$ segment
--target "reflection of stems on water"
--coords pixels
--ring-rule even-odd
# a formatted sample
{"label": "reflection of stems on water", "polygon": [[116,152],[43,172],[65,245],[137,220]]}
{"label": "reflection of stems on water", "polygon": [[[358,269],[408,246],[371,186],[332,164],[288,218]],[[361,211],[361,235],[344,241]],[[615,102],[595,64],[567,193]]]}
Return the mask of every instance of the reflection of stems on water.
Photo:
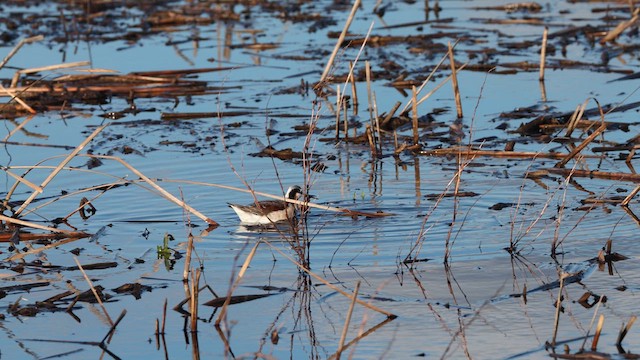
{"label": "reflection of stems on water", "polygon": [[[300,341],[304,339],[309,341],[311,352],[308,357],[311,359],[320,359],[321,357],[318,350],[319,343],[317,338],[311,309],[313,285],[310,278],[307,274],[300,273],[297,279],[297,290],[293,296],[294,306],[293,310],[295,315],[294,322],[294,328],[292,332],[292,337],[302,328],[306,328],[308,336],[300,338]],[[297,299],[298,308],[295,312],[296,303]]]}

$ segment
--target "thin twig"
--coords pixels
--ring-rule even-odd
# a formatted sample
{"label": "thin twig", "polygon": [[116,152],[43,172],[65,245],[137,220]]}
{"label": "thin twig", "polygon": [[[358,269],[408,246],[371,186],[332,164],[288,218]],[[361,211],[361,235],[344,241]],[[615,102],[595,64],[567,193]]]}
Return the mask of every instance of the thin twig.
{"label": "thin twig", "polygon": [[359,280],[356,284],[347,314],[343,328],[343,329],[339,343],[338,349],[336,353],[336,359],[339,360],[342,352],[344,348],[344,345],[348,331],[351,319],[355,305],[361,282]]}
{"label": "thin twig", "polygon": [[352,21],[353,21],[356,12],[359,6],[360,6],[361,0],[356,0],[353,6],[350,14],[333,50],[321,77],[319,83],[320,84],[324,83],[330,71],[336,56],[345,38]]}
{"label": "thin twig", "polygon": [[[66,165],[96,136],[103,130],[108,126],[108,122],[107,124],[100,126],[92,133],[79,145],[57,166],[41,184],[40,187],[44,189],[62,169]],[[28,199],[24,201],[20,208],[15,212],[16,217],[36,198],[38,194],[37,192],[33,192]]]}
{"label": "thin twig", "polygon": [[89,285],[91,290],[102,309],[109,323],[113,328],[114,324],[114,323],[103,304],[102,300],[97,292],[90,279],[82,267],[82,266],[75,255],[73,258],[84,277],[86,281]]}

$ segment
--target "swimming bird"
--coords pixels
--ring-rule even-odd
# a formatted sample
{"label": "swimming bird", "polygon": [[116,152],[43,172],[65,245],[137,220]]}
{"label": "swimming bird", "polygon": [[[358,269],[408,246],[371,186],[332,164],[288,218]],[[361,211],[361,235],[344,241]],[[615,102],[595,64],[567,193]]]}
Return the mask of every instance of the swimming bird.
{"label": "swimming bird", "polygon": [[[246,205],[228,204],[236,213],[240,219],[241,223],[248,225],[265,225],[283,221],[287,221],[291,219],[295,216],[295,204],[287,202],[283,200],[268,200]],[[285,197],[287,199],[297,200],[302,194],[302,190],[300,186],[295,185],[288,188]]]}

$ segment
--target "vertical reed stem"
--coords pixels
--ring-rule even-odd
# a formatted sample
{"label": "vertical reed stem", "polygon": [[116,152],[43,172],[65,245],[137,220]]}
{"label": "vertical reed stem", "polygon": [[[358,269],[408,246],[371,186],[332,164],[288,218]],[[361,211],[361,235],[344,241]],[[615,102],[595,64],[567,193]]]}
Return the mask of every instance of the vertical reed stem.
{"label": "vertical reed stem", "polygon": [[413,141],[414,145],[418,145],[419,140],[418,127],[418,123],[417,102],[417,90],[415,86],[412,86],[412,119],[413,137]]}
{"label": "vertical reed stem", "polygon": [[336,87],[336,119],[335,140],[339,140],[339,130],[341,106],[341,98],[340,87],[338,84]]}
{"label": "vertical reed stem", "polygon": [[358,104],[357,90],[355,80],[355,78],[353,74],[354,70],[354,66],[353,61],[348,62],[350,65],[349,80],[350,78],[352,97],[353,115],[356,116],[358,115],[358,108],[359,102]]}
{"label": "vertical reed stem", "polygon": [[355,305],[360,285],[360,280],[356,284],[351,300],[350,306],[348,310],[347,317],[346,317],[341,336],[338,349],[336,353],[336,360],[339,360],[343,349],[350,322]]}
{"label": "vertical reed stem", "polygon": [[456,105],[457,113],[457,118],[462,118],[463,114],[461,102],[461,98],[458,85],[457,74],[456,70],[454,57],[453,50],[452,46],[450,42],[448,42],[448,47],[450,64],[452,73],[451,76]]}
{"label": "vertical reed stem", "polygon": [[189,279],[190,266],[192,254],[193,246],[193,236],[189,233],[188,240],[187,252],[186,254],[185,263],[183,273],[183,282],[187,282]]}
{"label": "vertical reed stem", "polygon": [[601,314],[599,318],[599,319],[595,334],[594,333],[594,338],[592,343],[591,350],[595,352],[597,349],[597,347],[601,333],[603,327],[604,319],[604,315]]}
{"label": "vertical reed stem", "polygon": [[540,68],[539,79],[540,81],[544,81],[545,69],[546,56],[546,52],[548,33],[548,27],[545,27],[543,33],[542,41],[542,45],[540,57]]}
{"label": "vertical reed stem", "polygon": [[[343,100],[341,103],[341,106],[343,106],[343,110],[344,126],[344,134],[346,139],[350,138],[349,137],[348,132],[348,114],[347,110],[346,101]],[[355,128],[354,131],[355,133]]]}
{"label": "vertical reed stem", "polygon": [[555,347],[559,323],[560,311],[561,305],[562,293],[564,285],[564,280],[567,275],[563,273],[563,274],[560,275],[560,283],[556,304],[556,309],[554,323],[554,329],[552,341],[551,343],[552,347]]}

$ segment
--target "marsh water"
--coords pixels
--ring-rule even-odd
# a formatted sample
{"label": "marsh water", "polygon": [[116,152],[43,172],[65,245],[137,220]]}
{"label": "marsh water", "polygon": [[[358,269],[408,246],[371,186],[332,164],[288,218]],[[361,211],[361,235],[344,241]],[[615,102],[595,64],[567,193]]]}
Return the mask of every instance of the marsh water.
{"label": "marsh water", "polygon": [[[36,98],[37,114],[28,115],[3,108],[0,195],[7,197],[17,175],[38,164],[25,178],[40,185],[58,163],[101,125],[109,124],[79,153],[117,156],[132,167],[111,159],[94,162],[78,155],[47,186],[19,218],[47,226],[87,232],[94,235],[10,261],[15,251],[26,252],[47,245],[37,242],[3,243],[0,355],[4,358],[291,358],[334,358],[348,317],[344,358],[540,358],[592,348],[595,319],[605,316],[596,350],[614,358],[639,351],[638,329],[632,327],[620,347],[615,345],[621,327],[639,312],[638,199],[623,207],[614,203],[637,187],[633,181],[553,174],[532,178],[526,174],[555,167],[558,160],[543,156],[513,157],[434,155],[434,150],[471,145],[479,149],[500,151],[512,143],[519,152],[567,154],[598,128],[597,104],[605,105],[607,129],[564,167],[588,172],[633,173],[638,158],[632,154],[638,129],[637,28],[632,25],[613,42],[601,44],[599,39],[633,14],[627,1],[563,1],[515,6],[505,1],[362,1],[321,94],[314,91],[351,10],[352,3],[326,0],[274,2],[261,1],[6,1],[2,3],[0,53],[4,58],[21,39],[43,34],[43,40],[23,45],[0,71],[6,88],[18,70],[83,61],[89,65],[21,73],[19,86],[53,86],[86,74],[162,76],[180,69],[180,81],[192,81],[200,90],[141,95],[141,88],[124,94],[103,89],[84,97]],[[384,132],[381,154],[351,138],[363,134],[371,116],[364,73],[366,60],[372,68],[371,88],[381,119],[399,102],[410,105],[412,88],[391,85],[394,81],[411,80],[418,86],[447,54],[447,43],[455,45],[455,63],[469,66],[457,74],[463,114],[459,119],[450,81],[418,107],[420,150],[395,151],[394,132],[399,144],[413,145],[411,121]],[[231,186],[279,195],[291,184],[308,185],[314,204],[391,215],[373,218],[344,216],[331,210],[311,208],[297,233],[244,227],[226,203],[253,203],[252,195],[206,184]],[[191,268],[202,270],[196,331],[192,332],[188,314],[172,309],[186,298],[183,277],[189,234],[194,238]],[[541,128],[532,133],[518,130],[538,117],[563,118],[586,101],[591,128],[579,127],[567,138],[565,126]],[[91,289],[77,264],[115,264],[85,271],[92,283],[109,295],[101,306],[93,301],[72,302],[72,295],[55,301],[53,309],[36,305],[68,290],[74,294]],[[229,305],[224,322],[214,325],[221,311],[203,303],[228,293],[252,247],[260,245],[232,295],[258,295],[256,299]],[[139,179],[138,171],[219,225],[214,229]],[[336,87],[350,98],[347,114],[350,130],[335,140]],[[96,212],[84,218],[75,213],[64,222],[54,221],[74,212],[83,196],[91,200]],[[267,147],[306,153],[305,159],[258,156]],[[540,47],[545,26],[549,32],[544,84],[539,82]],[[419,96],[432,90],[451,73],[447,59]],[[389,317],[357,303],[350,314],[351,296],[358,286],[357,297],[395,316]],[[10,196],[14,208],[30,196],[31,188],[21,185]],[[98,346],[122,311],[126,310],[104,350]],[[351,84],[344,81],[353,62],[358,100],[356,109]],[[156,336],[156,321],[162,322],[165,300],[168,305],[163,336]],[[114,289],[126,284],[140,284],[139,291],[120,293]],[[609,240],[614,255],[597,257]],[[157,250],[171,234],[168,254]],[[299,269],[300,262],[323,281]]]}

